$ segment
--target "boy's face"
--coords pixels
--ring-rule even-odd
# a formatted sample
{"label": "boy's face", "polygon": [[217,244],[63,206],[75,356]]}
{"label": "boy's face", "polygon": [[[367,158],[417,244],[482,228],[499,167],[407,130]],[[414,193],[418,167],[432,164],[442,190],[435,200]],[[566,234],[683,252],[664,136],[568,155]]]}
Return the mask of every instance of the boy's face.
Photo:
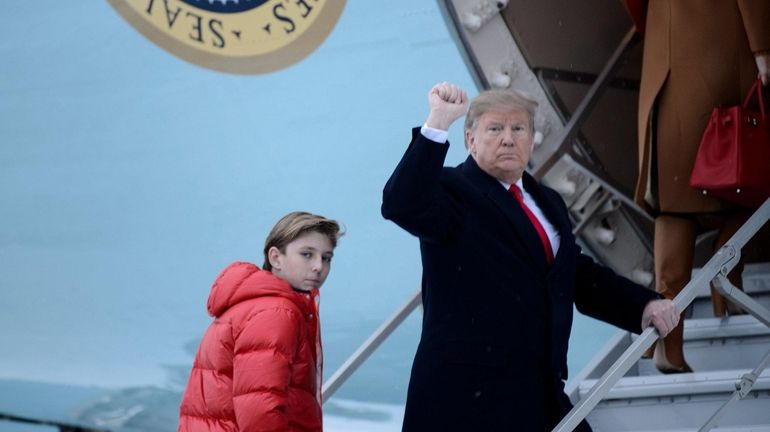
{"label": "boy's face", "polygon": [[321,287],[329,273],[333,254],[333,249],[330,239],[325,235],[318,232],[309,232],[300,236],[286,246],[285,253],[281,253],[277,248],[273,247],[268,251],[273,274],[287,281],[293,287],[298,290],[307,291]]}

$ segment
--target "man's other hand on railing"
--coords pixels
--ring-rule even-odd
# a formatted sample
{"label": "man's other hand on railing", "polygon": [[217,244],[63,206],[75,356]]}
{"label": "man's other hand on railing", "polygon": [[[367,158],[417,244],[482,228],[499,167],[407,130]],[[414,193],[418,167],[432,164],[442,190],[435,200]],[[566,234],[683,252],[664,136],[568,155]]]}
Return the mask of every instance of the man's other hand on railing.
{"label": "man's other hand on railing", "polygon": [[676,327],[680,318],[680,314],[673,302],[667,299],[660,300],[651,300],[644,308],[641,325],[642,331],[652,324],[655,327],[661,337],[664,337]]}

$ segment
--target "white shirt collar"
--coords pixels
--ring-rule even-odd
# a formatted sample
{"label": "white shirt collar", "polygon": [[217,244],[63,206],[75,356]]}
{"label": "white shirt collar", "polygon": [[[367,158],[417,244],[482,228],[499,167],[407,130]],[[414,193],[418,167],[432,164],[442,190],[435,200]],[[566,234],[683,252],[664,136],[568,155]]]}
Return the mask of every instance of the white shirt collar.
{"label": "white shirt collar", "polygon": [[[521,177],[520,177],[515,184],[518,186],[521,191],[524,191],[523,182]],[[509,183],[507,183],[501,180],[498,180],[505,188],[507,190],[510,188],[511,184]]]}

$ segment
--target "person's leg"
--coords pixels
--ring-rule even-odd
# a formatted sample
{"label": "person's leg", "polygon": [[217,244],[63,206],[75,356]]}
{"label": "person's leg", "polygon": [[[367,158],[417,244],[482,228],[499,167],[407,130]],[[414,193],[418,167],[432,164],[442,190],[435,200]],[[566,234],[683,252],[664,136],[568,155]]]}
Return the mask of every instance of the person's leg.
{"label": "person's leg", "polygon": [[[668,299],[673,299],[684,287],[690,280],[693,265],[694,247],[697,229],[697,223],[686,215],[679,216],[668,214],[656,217],[655,224],[654,247],[654,256],[656,279],[656,291]],[[690,372],[691,370],[684,357],[683,346],[683,328],[684,320],[682,315],[679,325],[668,335],[657,342],[653,357],[656,367],[664,373],[681,372]]]}
{"label": "person's leg", "polygon": [[[714,252],[718,251],[737,231],[746,221],[750,216],[750,212],[743,210],[738,210],[725,216],[724,220],[721,225],[716,239],[714,245]],[[728,301],[716,290],[712,283],[711,290],[713,311],[715,316],[720,316],[741,314],[746,313],[740,307]],[[744,265],[742,258],[728,275],[730,282],[738,288],[742,290],[742,274]]]}

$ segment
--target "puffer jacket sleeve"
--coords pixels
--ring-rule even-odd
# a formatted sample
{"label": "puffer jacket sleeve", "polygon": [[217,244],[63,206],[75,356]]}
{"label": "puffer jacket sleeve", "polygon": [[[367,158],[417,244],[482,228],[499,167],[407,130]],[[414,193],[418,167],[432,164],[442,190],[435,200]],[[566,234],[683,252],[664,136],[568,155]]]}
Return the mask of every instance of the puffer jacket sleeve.
{"label": "puffer jacket sleeve", "polygon": [[278,301],[270,306],[256,310],[251,314],[235,337],[233,369],[233,402],[236,419],[240,432],[263,431],[290,431],[287,414],[288,394],[293,359],[297,351],[302,323],[299,311],[289,302]]}

